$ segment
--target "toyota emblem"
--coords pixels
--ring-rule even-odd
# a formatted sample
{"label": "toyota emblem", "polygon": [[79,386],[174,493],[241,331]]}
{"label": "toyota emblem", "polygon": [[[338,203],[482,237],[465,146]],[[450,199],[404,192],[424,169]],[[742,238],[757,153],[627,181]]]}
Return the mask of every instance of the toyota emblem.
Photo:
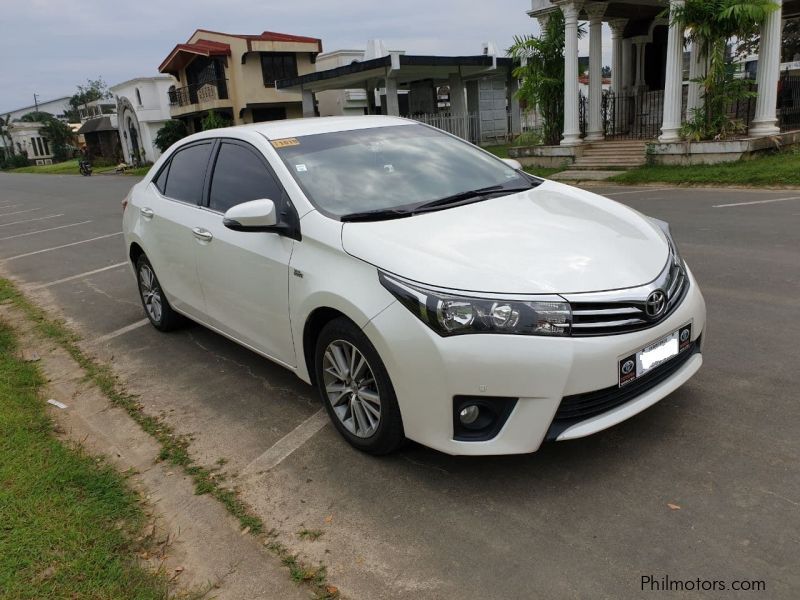
{"label": "toyota emblem", "polygon": [[633,370],[635,366],[635,364],[633,360],[627,360],[622,366],[621,370],[623,375],[627,375],[631,373]]}
{"label": "toyota emblem", "polygon": [[660,289],[651,293],[647,298],[645,305],[645,312],[649,318],[657,318],[663,315],[666,309],[667,303],[667,298],[665,293]]}

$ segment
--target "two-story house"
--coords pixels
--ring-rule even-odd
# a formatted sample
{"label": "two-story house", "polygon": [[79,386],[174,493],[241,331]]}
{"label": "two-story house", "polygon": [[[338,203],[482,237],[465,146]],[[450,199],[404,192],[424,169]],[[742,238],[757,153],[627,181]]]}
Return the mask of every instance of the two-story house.
{"label": "two-story house", "polygon": [[240,124],[299,117],[303,116],[301,92],[276,91],[274,81],[314,72],[316,56],[322,51],[321,39],[266,31],[258,35],[228,34],[199,29],[183,44],[177,45],[159,67],[159,72],[170,74],[179,81],[175,88],[168,91],[172,118],[183,120],[191,132],[200,131],[202,118],[212,109],[235,124]]}

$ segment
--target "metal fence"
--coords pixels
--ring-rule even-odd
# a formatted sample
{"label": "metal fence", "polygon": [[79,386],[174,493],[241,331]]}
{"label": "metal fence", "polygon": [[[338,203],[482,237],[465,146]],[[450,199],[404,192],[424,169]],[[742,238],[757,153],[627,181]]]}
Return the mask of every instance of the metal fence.
{"label": "metal fence", "polygon": [[460,114],[455,114],[447,112],[439,112],[441,113],[417,114],[409,117],[415,120],[436,127],[459,137],[473,143],[480,143],[480,118],[478,113]]}
{"label": "metal fence", "polygon": [[171,106],[186,106],[203,102],[228,98],[227,87],[227,83],[225,79],[212,80],[179,88],[171,89],[168,92],[169,102]]}
{"label": "metal fence", "polygon": [[663,119],[664,95],[663,90],[616,94],[610,91],[606,92],[603,96],[601,107],[605,136],[609,139],[655,139],[659,134]]}
{"label": "metal fence", "polygon": [[778,98],[778,113],[779,125],[782,131],[789,131],[800,130],[800,76],[786,76],[780,79]]}

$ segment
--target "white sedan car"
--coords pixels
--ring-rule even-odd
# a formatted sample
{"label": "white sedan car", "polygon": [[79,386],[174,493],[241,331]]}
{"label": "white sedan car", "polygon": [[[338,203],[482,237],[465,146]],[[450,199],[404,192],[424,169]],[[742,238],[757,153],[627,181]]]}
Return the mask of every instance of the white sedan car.
{"label": "white sedan car", "polygon": [[533,452],[545,441],[578,438],[608,428],[646,409],[682,385],[699,369],[706,310],[700,290],[673,241],[667,225],[599,195],[527,175],[515,165],[434,128],[404,119],[377,116],[290,120],[215,130],[193,135],[174,145],[126,197],[123,221],[126,249],[134,267],[145,312],[155,328],[167,332],[187,317],[294,371],[301,379],[316,386],[335,427],[352,446],[374,454],[391,452],[407,438],[449,454],[482,455]]}

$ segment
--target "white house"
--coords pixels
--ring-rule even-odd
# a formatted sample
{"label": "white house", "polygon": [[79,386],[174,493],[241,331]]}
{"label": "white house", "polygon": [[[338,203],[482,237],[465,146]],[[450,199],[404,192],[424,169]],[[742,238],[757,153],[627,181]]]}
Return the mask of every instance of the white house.
{"label": "white house", "polygon": [[30,164],[52,164],[53,152],[48,140],[40,130],[45,126],[41,123],[17,121],[11,123],[8,127],[8,132],[16,154],[26,153]]}
{"label": "white house", "polygon": [[170,75],[161,75],[159,76],[135,78],[109,87],[116,100],[119,132],[125,162],[130,164],[156,161],[162,152],[153,144],[158,131],[170,118],[169,91],[178,82]]}

